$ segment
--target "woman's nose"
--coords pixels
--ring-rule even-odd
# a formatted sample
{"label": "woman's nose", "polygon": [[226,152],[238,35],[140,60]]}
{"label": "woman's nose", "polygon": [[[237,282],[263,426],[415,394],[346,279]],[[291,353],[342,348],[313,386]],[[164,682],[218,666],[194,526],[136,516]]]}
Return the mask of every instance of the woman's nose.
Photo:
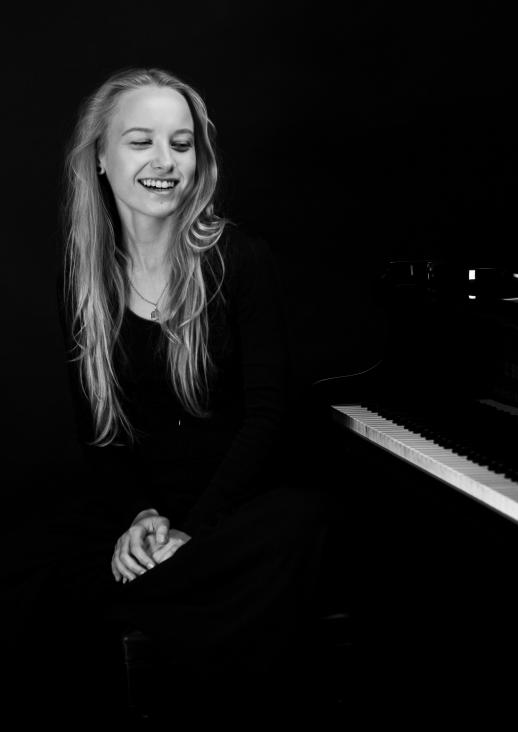
{"label": "woman's nose", "polygon": [[175,162],[173,152],[169,146],[164,146],[157,150],[155,158],[152,165],[156,168],[160,168],[169,169],[175,166]]}

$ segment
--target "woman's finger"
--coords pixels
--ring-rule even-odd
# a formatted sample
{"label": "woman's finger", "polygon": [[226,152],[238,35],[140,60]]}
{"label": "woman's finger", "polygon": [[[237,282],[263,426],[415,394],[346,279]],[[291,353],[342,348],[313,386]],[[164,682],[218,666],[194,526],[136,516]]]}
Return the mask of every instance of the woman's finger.
{"label": "woman's finger", "polygon": [[149,556],[154,559],[153,555],[156,550],[160,548],[160,546],[157,541],[154,533],[148,533],[144,538],[144,543],[145,549]]}
{"label": "woman's finger", "polygon": [[125,582],[130,579],[130,575],[129,571],[125,568],[120,559],[121,548],[123,539],[123,537],[120,537],[117,542],[112,557],[111,563],[112,571],[116,580]]}
{"label": "woman's finger", "polygon": [[153,557],[158,564],[173,556],[176,552],[185,542],[183,542],[173,538],[169,540],[167,544],[162,547],[158,549],[153,553]]}
{"label": "woman's finger", "polygon": [[117,570],[124,579],[130,580],[134,579],[137,575],[125,566],[119,557],[116,556],[114,559],[115,566]]}
{"label": "woman's finger", "polygon": [[176,550],[176,544],[172,541],[168,541],[168,543],[156,549],[153,553],[153,557],[156,563],[159,564],[173,555]]}
{"label": "woman's finger", "polygon": [[131,538],[128,532],[122,537],[121,546],[118,556],[121,563],[129,570],[136,575],[141,575],[145,573],[146,569],[136,561],[131,552],[132,552],[130,541]]}
{"label": "woman's finger", "polygon": [[120,581],[121,577],[121,576],[116,567],[114,561],[114,560],[112,557],[111,566],[112,574],[117,582]]}
{"label": "woman's finger", "polygon": [[158,543],[163,545],[167,540],[168,533],[169,527],[164,523],[158,527],[156,534]]}
{"label": "woman's finger", "polygon": [[114,557],[117,570],[125,577],[128,579],[133,579],[137,576],[145,571],[129,556],[129,537],[125,533],[119,540]]}
{"label": "woman's finger", "polygon": [[167,542],[168,538],[170,523],[168,518],[164,516],[156,516],[158,517],[153,517],[149,520],[150,526],[150,531],[155,533],[157,542],[159,545],[163,545]]}
{"label": "woman's finger", "polygon": [[162,552],[162,550],[159,551],[161,552],[158,556],[155,552],[155,557],[157,564],[160,564],[167,560],[173,556],[174,556],[176,549],[172,548],[169,549],[169,550]]}
{"label": "woman's finger", "polygon": [[155,563],[150,555],[147,554],[144,548],[145,544],[144,539],[144,531],[143,527],[133,526],[129,532],[129,548],[128,550],[131,554],[140,564],[148,569],[152,569],[155,565]]}
{"label": "woman's finger", "polygon": [[191,538],[189,535],[184,532],[180,530],[172,528],[169,532],[169,537],[177,540],[183,544],[190,540]]}
{"label": "woman's finger", "polygon": [[111,561],[111,569],[117,582],[123,579],[122,575],[117,566],[118,558],[118,554],[120,550],[120,537],[115,546]]}

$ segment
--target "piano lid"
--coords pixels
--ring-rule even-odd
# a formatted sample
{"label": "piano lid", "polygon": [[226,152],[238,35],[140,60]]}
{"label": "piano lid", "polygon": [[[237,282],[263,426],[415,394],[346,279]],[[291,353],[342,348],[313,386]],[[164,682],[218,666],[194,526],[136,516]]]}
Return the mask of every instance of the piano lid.
{"label": "piano lid", "polygon": [[518,269],[508,265],[491,266],[486,263],[408,259],[388,261],[374,290],[377,305],[385,320],[386,340],[381,358],[357,372],[330,374],[313,385],[316,398],[329,403],[356,400],[374,393],[396,395],[402,399],[471,397],[492,399],[518,407]]}

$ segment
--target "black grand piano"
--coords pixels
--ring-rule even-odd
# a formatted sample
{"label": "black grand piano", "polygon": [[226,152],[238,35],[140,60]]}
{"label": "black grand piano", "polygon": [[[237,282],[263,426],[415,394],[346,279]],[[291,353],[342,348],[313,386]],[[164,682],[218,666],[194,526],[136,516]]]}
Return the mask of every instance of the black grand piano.
{"label": "black grand piano", "polygon": [[344,581],[350,589],[352,611],[357,620],[359,691],[366,709],[375,710],[381,722],[390,709],[393,721],[408,716],[418,730],[434,711],[445,720],[452,709],[465,721],[477,719],[488,710],[494,715],[514,707],[517,685],[514,669],[518,661],[518,269],[507,263],[491,267],[469,262],[421,261],[390,261],[376,288],[390,331],[383,357],[360,372],[315,383],[316,402],[327,417],[328,430],[322,440],[326,463],[343,500],[347,549],[343,554]]}

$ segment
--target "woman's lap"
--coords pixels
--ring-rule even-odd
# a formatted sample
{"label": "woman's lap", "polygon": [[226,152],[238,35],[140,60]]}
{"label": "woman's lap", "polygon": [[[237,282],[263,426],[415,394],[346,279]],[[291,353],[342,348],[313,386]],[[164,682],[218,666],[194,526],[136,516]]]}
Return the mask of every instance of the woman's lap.
{"label": "woman's lap", "polygon": [[[249,663],[259,663],[271,653],[288,629],[295,629],[306,614],[318,573],[326,531],[325,514],[320,496],[291,489],[278,489],[253,498],[225,519],[213,535],[192,539],[170,559],[127,584],[116,583],[111,573],[110,560],[114,541],[107,524],[88,542],[88,532],[82,533],[78,526],[49,527],[48,542],[40,536],[41,552],[37,555],[26,552],[33,579],[24,581],[21,603],[33,604],[22,623],[22,656],[38,656],[45,667],[45,655],[54,654],[65,666],[46,679],[50,687],[60,684],[68,685],[73,676],[73,669],[68,673],[66,665],[75,663],[78,679],[89,680],[92,670],[105,663],[108,676],[123,657],[119,655],[121,629],[134,627],[170,640],[177,653],[195,666],[211,665],[209,659],[220,659],[223,653],[230,663],[246,656]],[[34,673],[39,680],[44,670],[35,664]],[[69,547],[80,538],[79,551]],[[43,588],[34,579],[43,577]]]}
{"label": "woman's lap", "polygon": [[110,617],[116,616],[149,633],[155,632],[165,637],[178,635],[188,645],[203,645],[224,642],[234,635],[240,636],[258,624],[281,619],[281,615],[295,617],[301,602],[309,598],[317,572],[326,530],[320,500],[317,496],[288,489],[279,489],[254,497],[225,519],[214,533],[205,537],[193,538],[168,560],[126,585],[116,584],[111,591]]}

